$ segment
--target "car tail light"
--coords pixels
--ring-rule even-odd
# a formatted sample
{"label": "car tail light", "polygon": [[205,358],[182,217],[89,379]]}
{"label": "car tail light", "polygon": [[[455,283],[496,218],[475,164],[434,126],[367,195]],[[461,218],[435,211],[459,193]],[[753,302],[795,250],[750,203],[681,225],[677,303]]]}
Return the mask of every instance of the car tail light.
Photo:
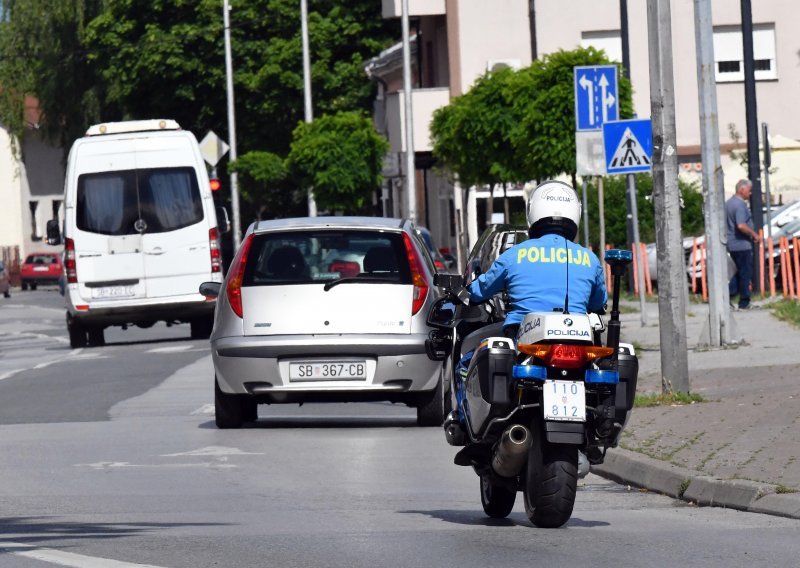
{"label": "car tail light", "polygon": [[67,280],[68,283],[72,284],[77,283],[76,255],[75,250],[74,240],[66,237],[65,242],[65,255],[64,264]]}
{"label": "car tail light", "polygon": [[519,344],[518,351],[542,360],[549,366],[570,369],[582,367],[586,363],[595,359],[612,355],[614,351],[613,347],[592,346],[561,344]]}
{"label": "car tail light", "polygon": [[329,265],[328,270],[330,272],[338,272],[341,277],[355,277],[361,272],[360,265],[356,262],[340,260],[335,260]]}
{"label": "car tail light", "polygon": [[218,229],[216,227],[209,229],[209,239],[211,263],[211,269],[212,273],[217,273],[221,272],[221,254],[218,237],[219,237]]}
{"label": "car tail light", "polygon": [[407,233],[403,233],[404,243],[406,248],[409,264],[411,269],[412,283],[414,287],[412,305],[412,315],[416,315],[422,307],[427,297],[429,287],[425,279],[423,266],[415,247],[410,237]]}
{"label": "car tail light", "polygon": [[434,259],[434,264],[438,271],[439,270],[444,270],[445,266],[444,265],[441,261]]}
{"label": "car tail light", "polygon": [[247,258],[252,241],[253,235],[251,234],[245,240],[235,256],[229,271],[227,289],[227,297],[231,308],[238,317],[242,318],[243,314],[242,297],[241,290]]}

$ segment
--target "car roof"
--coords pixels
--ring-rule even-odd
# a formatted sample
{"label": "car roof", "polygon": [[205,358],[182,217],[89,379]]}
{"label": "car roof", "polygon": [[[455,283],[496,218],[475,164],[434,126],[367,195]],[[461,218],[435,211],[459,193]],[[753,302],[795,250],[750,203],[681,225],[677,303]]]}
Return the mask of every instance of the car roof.
{"label": "car roof", "polygon": [[381,217],[353,216],[320,216],[318,217],[304,217],[280,219],[262,221],[252,224],[247,232],[262,232],[299,229],[341,228],[354,229],[373,229],[382,230],[391,229],[396,230],[407,228],[409,221],[404,219]]}

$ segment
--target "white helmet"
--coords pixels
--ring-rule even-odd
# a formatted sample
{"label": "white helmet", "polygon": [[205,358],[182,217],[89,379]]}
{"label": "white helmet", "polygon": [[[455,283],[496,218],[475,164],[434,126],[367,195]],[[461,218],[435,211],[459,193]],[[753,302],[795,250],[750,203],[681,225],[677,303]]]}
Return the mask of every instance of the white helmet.
{"label": "white helmet", "polygon": [[552,233],[560,234],[572,241],[576,237],[581,214],[581,203],[575,190],[567,184],[559,181],[549,180],[538,185],[530,194],[527,205],[527,219],[531,238],[537,238],[545,234]]}

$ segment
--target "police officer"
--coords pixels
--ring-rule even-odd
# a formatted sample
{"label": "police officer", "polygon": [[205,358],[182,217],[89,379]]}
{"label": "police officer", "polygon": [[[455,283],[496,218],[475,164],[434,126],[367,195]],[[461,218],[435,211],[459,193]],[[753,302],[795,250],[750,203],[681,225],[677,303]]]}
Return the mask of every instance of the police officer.
{"label": "police officer", "polygon": [[520,323],[528,312],[565,311],[583,314],[602,311],[608,301],[603,270],[596,255],[573,241],[577,234],[581,211],[581,205],[575,190],[565,183],[550,180],[541,183],[530,195],[527,205],[527,216],[530,239],[507,250],[496,259],[488,271],[474,280],[469,287],[471,302],[483,302],[506,288],[511,305],[503,325],[503,331],[506,336],[515,338]]}

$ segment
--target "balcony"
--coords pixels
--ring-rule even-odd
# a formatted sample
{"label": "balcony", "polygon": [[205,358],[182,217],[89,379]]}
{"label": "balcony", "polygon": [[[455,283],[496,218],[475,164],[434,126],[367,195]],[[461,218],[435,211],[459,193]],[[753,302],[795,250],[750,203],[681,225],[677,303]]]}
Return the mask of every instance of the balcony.
{"label": "balcony", "polygon": [[[447,105],[450,99],[450,90],[448,86],[439,88],[419,89],[412,89],[412,109],[414,117],[413,127],[415,152],[429,152],[432,148],[429,128],[433,113],[437,109]],[[404,94],[402,90],[388,95],[386,99],[386,120],[387,134],[391,147],[391,152],[404,152],[406,148],[405,139],[405,117]]]}
{"label": "balcony", "polygon": [[[408,0],[409,4],[409,17],[424,16],[443,15],[446,13],[445,4],[445,0]],[[382,0],[382,18],[390,18],[401,17],[402,13],[402,0]]]}

